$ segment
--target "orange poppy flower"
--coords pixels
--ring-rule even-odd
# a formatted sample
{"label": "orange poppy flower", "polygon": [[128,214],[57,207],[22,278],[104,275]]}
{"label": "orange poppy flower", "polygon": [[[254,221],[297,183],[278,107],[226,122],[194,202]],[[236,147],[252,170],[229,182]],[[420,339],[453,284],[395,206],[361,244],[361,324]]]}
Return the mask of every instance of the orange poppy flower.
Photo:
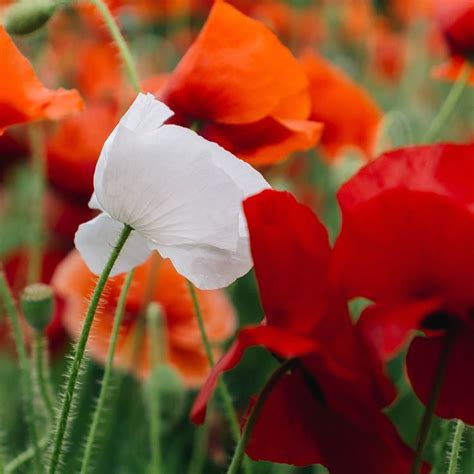
{"label": "orange poppy flower", "polygon": [[[176,368],[186,384],[191,387],[197,387],[205,380],[209,372],[209,367],[202,343],[186,280],[177,273],[169,260],[161,260],[159,264],[156,282],[151,292],[153,301],[161,303],[165,323],[166,361]],[[117,367],[131,371],[141,378],[146,378],[151,372],[149,339],[142,311],[147,292],[147,283],[151,276],[153,261],[158,255],[154,255],[146,262],[137,268],[126,301],[126,307],[114,361]],[[66,302],[63,320],[66,328],[73,338],[77,339],[82,328],[87,303],[96,282],[97,277],[90,272],[77,251],[72,251],[58,267],[53,279],[53,286]],[[116,306],[124,279],[123,274],[109,280],[93,324],[87,348],[92,357],[103,364],[106,359]],[[205,291],[197,290],[205,324],[210,341],[215,345],[229,337],[235,329],[236,320],[234,311],[224,292],[219,290]]]}
{"label": "orange poppy flower", "polygon": [[74,90],[68,91],[61,89],[55,91],[45,88],[36,76],[30,63],[20,52],[4,29],[0,25],[0,55],[2,59],[2,72],[0,76],[0,134],[7,127],[11,125],[44,119],[59,119],[72,112],[81,110],[83,104],[78,92]]}
{"label": "orange poppy flower", "polygon": [[[434,78],[448,81],[452,82],[456,81],[461,74],[465,64],[466,60],[460,57],[452,57],[449,61],[442,64],[438,66],[433,69],[432,74]],[[474,86],[474,69],[472,68],[469,74],[468,83]]]}
{"label": "orange poppy flower", "polygon": [[184,125],[201,124],[201,134],[219,143],[241,158],[255,165],[271,164],[287,157],[290,152],[310,148],[318,141],[323,125],[307,120],[310,110],[309,83],[303,69],[290,52],[267,27],[243,14],[223,1],[217,0],[199,36],[180,62],[158,95],[176,114],[175,120]]}
{"label": "orange poppy flower", "polygon": [[340,70],[327,61],[323,57],[307,50],[303,55],[301,61],[310,80],[312,99],[312,106],[311,119],[324,123],[324,129],[321,141],[324,151],[330,158],[334,158],[344,147],[355,146],[365,153],[370,158],[372,155],[377,129],[382,116],[380,109],[364,90],[354,82]]}

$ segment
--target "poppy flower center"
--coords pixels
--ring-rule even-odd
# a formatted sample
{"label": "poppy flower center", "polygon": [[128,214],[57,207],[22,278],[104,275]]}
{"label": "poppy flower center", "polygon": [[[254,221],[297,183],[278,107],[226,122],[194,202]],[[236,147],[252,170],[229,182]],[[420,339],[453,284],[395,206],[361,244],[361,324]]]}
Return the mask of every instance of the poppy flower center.
{"label": "poppy flower center", "polygon": [[454,317],[448,312],[444,310],[440,310],[430,314],[423,320],[421,325],[423,329],[434,330],[444,330],[453,329],[457,324],[456,318]]}

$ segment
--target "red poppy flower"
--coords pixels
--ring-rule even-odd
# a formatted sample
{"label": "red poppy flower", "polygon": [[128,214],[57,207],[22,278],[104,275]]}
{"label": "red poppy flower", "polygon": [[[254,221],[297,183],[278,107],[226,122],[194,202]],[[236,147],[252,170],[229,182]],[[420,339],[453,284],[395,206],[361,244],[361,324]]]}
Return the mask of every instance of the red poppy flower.
{"label": "red poppy flower", "polygon": [[262,324],[242,329],[230,350],[218,363],[199,395],[192,412],[193,422],[203,422],[205,407],[219,374],[234,367],[239,361],[246,348],[253,345],[262,345],[278,356],[284,358],[297,358],[293,369],[280,380],[268,398],[253,430],[247,452],[252,458],[299,465],[322,463],[334,474],[408,473],[411,460],[411,452],[400,440],[393,426],[379,410],[391,402],[395,396],[393,388],[382,372],[381,368],[351,322],[345,305],[335,294],[329,281],[331,254],[326,231],[309,208],[297,203],[289,193],[266,191],[243,202],[249,228],[252,254],[266,318]]}
{"label": "red poppy flower", "polygon": [[381,120],[382,112],[375,103],[363,89],[355,83],[339,69],[332,65],[322,57],[310,51],[303,53],[301,61],[309,78],[312,101],[311,119],[324,123],[324,128],[321,143],[325,152],[330,157],[335,157],[344,147],[351,146],[357,147],[369,157],[372,157],[377,130]]}
{"label": "red poppy flower", "polygon": [[80,110],[83,106],[81,98],[75,90],[67,91],[61,88],[55,91],[45,88],[36,76],[30,63],[19,51],[4,29],[0,25],[0,54],[2,58],[2,73],[0,77],[0,134],[7,127],[11,125],[44,119],[59,119],[72,112]]}
{"label": "red poppy flower", "polygon": [[438,25],[443,35],[452,56],[459,56],[469,59],[474,59],[474,0],[435,0],[435,13]]}
{"label": "red poppy flower", "polygon": [[321,124],[306,120],[310,112],[310,99],[307,78],[302,67],[291,54],[264,25],[247,17],[225,2],[217,0],[205,25],[197,39],[182,59],[164,87],[160,90],[158,96],[175,111],[177,121],[185,125],[200,124],[202,135],[219,143],[243,159],[255,165],[270,164],[286,158],[291,151],[308,149],[317,142],[322,128]]}
{"label": "red poppy flower", "polygon": [[416,331],[424,332],[411,343],[406,361],[408,375],[415,391],[421,400],[426,404],[432,390],[435,370],[439,362],[444,341],[453,339],[440,397],[435,410],[438,415],[447,418],[458,418],[474,424],[474,380],[472,373],[474,358],[474,281],[471,276],[474,260],[474,187],[474,145],[442,144],[401,149],[386,154],[364,168],[341,188],[338,196],[343,215],[343,226],[335,248],[335,275],[347,297],[363,296],[375,302],[361,316],[359,327],[385,360],[398,353]]}
{"label": "red poppy flower", "polygon": [[[448,61],[440,65],[435,67],[432,71],[432,76],[437,79],[440,79],[452,82],[456,81],[461,75],[466,62],[466,60],[460,57],[453,57]],[[474,85],[474,69],[471,68],[468,79],[468,82],[470,85]]]}
{"label": "red poppy flower", "polygon": [[[199,386],[207,377],[209,369],[186,280],[177,273],[169,260],[163,260],[159,264],[156,282],[152,289],[152,300],[161,303],[165,322],[166,361],[175,367],[187,385],[193,387]],[[143,304],[147,296],[147,284],[153,271],[152,259],[160,257],[153,255],[148,261],[136,268],[134,277],[126,301],[125,313],[119,337],[114,361],[116,366],[131,371],[141,378],[146,378],[150,373],[151,368],[150,359],[149,334],[144,326]],[[78,252],[73,250],[58,267],[53,278],[53,284],[59,295],[64,298],[66,304],[63,317],[64,325],[74,340],[79,337],[86,312],[87,300],[96,283],[97,277],[90,272]],[[123,274],[109,280],[92,327],[87,348],[92,357],[102,363],[106,361],[116,305],[125,276]],[[207,332],[211,343],[216,345],[230,336],[235,329],[235,313],[224,292],[219,290],[206,291],[197,290]],[[219,355],[218,348],[215,355]]]}

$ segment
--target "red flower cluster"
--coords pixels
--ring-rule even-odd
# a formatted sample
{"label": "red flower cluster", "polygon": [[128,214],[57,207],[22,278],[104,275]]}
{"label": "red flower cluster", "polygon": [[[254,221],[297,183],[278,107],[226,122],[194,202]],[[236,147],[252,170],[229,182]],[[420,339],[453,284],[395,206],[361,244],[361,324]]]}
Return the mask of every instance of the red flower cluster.
{"label": "red flower cluster", "polygon": [[252,254],[262,302],[266,316],[263,324],[242,329],[235,343],[217,365],[196,401],[191,418],[198,423],[204,420],[205,408],[219,374],[234,367],[249,346],[262,345],[278,358],[295,358],[293,369],[280,380],[269,396],[253,430],[247,452],[253,458],[300,465],[320,463],[328,467],[331,473],[408,473],[412,460],[411,451],[399,438],[394,427],[381,410],[392,402],[395,396],[394,388],[383,373],[382,366],[375,353],[366,343],[358,327],[353,327],[342,295],[331,280],[333,268],[332,255],[326,231],[313,213],[287,193],[266,191],[247,200],[244,206],[250,233]]}

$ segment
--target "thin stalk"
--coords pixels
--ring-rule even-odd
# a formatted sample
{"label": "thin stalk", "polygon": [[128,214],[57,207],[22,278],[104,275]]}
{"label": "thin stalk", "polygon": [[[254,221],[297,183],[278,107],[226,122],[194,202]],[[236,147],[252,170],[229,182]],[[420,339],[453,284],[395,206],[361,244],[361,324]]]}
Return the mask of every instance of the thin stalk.
{"label": "thin stalk", "polygon": [[99,396],[88,435],[80,472],[82,474],[86,474],[89,470],[93,449],[97,434],[98,429],[102,416],[109,390],[111,377],[113,370],[113,364],[117,343],[126,303],[126,299],[134,274],[134,270],[130,270],[123,284],[116,309],[114,319],[109,348]]}
{"label": "thin stalk", "polygon": [[[217,383],[217,389],[223,403],[225,414],[228,420],[235,443],[240,443],[240,428],[237,414],[234,408],[230,394],[226,384],[222,378],[220,378]],[[191,296],[195,314],[197,319],[199,329],[201,337],[205,350],[209,365],[214,368],[215,362],[212,347],[207,334],[199,302],[194,285],[189,281],[187,281],[189,290]],[[246,457],[244,460],[244,471],[248,474],[251,472],[250,463]]]}
{"label": "thin stalk", "polygon": [[[27,462],[34,458],[34,447],[30,447],[21,453],[16,457],[6,464],[5,469],[5,474],[10,474],[14,472],[21,467]],[[49,440],[49,436],[44,436],[39,442],[40,449],[44,449],[47,445]]]}
{"label": "thin stalk", "polygon": [[29,241],[29,251],[27,283],[37,283],[40,279],[42,268],[42,260],[44,236],[43,201],[45,186],[45,156],[42,132],[40,124],[33,123],[28,126],[29,141],[31,152],[31,161],[30,166],[32,170],[33,178],[33,188],[34,192],[32,206],[32,228],[31,237]]}
{"label": "thin stalk", "polygon": [[162,359],[163,345],[158,343],[163,341],[161,322],[162,315],[159,306],[155,303],[151,303],[148,308],[147,315],[148,337],[152,370],[152,378],[150,381],[152,391],[149,397],[150,417],[150,446],[152,458],[152,467],[151,472],[154,474],[160,474],[162,471],[161,433],[160,420],[160,400],[158,386],[160,382],[153,374],[154,370],[158,365]]}
{"label": "thin stalk", "polygon": [[106,3],[102,0],[89,0],[97,9],[101,15],[110,34],[118,49],[124,64],[130,84],[137,93],[141,91],[141,87],[134,60],[129,48],[117,24]]}
{"label": "thin stalk", "polygon": [[431,142],[438,137],[439,134],[448,121],[458,104],[466,87],[472,68],[471,64],[467,61],[466,61],[459,75],[453,85],[449,93],[424,137],[422,142]]}
{"label": "thin stalk", "polygon": [[196,428],[193,439],[193,447],[189,464],[187,474],[202,474],[205,462],[205,454],[207,450],[208,438],[208,430],[206,425]]}
{"label": "thin stalk", "polygon": [[463,421],[457,419],[456,423],[453,441],[452,442],[452,446],[451,451],[449,455],[449,463],[448,470],[447,474],[456,474],[458,471],[458,462],[459,460],[462,441],[465,425]]}
{"label": "thin stalk", "polygon": [[270,377],[266,383],[259,396],[250,414],[243,430],[242,436],[238,443],[232,460],[226,474],[238,474],[247,445],[250,439],[251,434],[261,411],[264,406],[267,399],[278,382],[288,371],[294,363],[294,360],[290,359],[281,364]]}
{"label": "thin stalk", "polygon": [[13,330],[13,334],[18,355],[21,375],[24,392],[24,407],[29,427],[32,445],[34,449],[34,466],[35,472],[42,472],[41,456],[39,444],[38,430],[36,423],[37,418],[34,401],[33,379],[30,362],[28,358],[26,347],[21,330],[19,314],[13,297],[3,271],[0,271],[0,296],[3,301],[6,313],[8,315]]}
{"label": "thin stalk", "polygon": [[419,474],[422,464],[423,454],[426,443],[428,439],[433,418],[435,409],[439,399],[446,370],[449,358],[455,337],[453,332],[447,332],[445,336],[444,345],[440,357],[436,371],[434,375],[433,383],[431,392],[418,433],[414,460],[411,471],[411,474]]}
{"label": "thin stalk", "polygon": [[53,443],[52,453],[48,469],[49,474],[54,474],[57,470],[63,445],[65,435],[68,424],[70,411],[75,393],[76,383],[84,354],[86,345],[97,308],[106,283],[114,264],[133,229],[129,225],[124,225],[123,229],[118,239],[100,276],[94,291],[86,316],[78,344],[75,347],[74,356],[68,380],[61,410],[57,423]]}
{"label": "thin stalk", "polygon": [[53,424],[55,414],[54,410],[55,402],[49,379],[49,372],[46,357],[46,343],[44,335],[36,330],[34,334],[33,348],[35,368],[38,385],[43,403],[47,412],[49,422]]}

